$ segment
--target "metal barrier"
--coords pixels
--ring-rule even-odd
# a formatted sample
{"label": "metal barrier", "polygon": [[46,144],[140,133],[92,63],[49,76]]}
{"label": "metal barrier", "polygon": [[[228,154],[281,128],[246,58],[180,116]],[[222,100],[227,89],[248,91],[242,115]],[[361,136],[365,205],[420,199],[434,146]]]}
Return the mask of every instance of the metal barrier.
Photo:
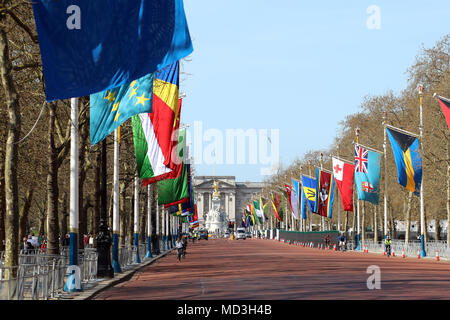
{"label": "metal barrier", "polygon": [[[60,255],[50,255],[41,250],[28,250],[19,252],[19,266],[11,267],[0,266],[0,300],[42,300],[56,298],[62,295],[63,291],[68,275],[67,271],[69,263],[68,250],[62,250]],[[97,265],[98,255],[95,249],[89,249],[81,250],[78,259],[78,267],[80,268],[81,284],[97,281]]]}
{"label": "metal barrier", "polygon": [[[397,255],[401,255],[403,252],[407,256],[416,256],[421,249],[421,241],[409,241],[406,246],[404,240],[391,240],[391,253],[393,249]],[[440,257],[443,258],[450,259],[450,249],[447,245],[447,241],[429,241],[426,243],[425,250],[428,256],[434,256],[438,252]],[[361,241],[360,247],[362,251],[365,246],[369,252],[376,252],[383,253],[385,249],[384,241],[372,242],[374,241]]]}

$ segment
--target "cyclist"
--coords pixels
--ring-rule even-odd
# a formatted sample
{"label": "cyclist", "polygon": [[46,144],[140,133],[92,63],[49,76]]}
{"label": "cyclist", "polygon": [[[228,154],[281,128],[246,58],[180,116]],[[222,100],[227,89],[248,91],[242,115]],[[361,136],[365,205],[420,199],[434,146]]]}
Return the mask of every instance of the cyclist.
{"label": "cyclist", "polygon": [[385,249],[388,257],[390,257],[391,253],[391,240],[389,236],[387,236],[385,240]]}

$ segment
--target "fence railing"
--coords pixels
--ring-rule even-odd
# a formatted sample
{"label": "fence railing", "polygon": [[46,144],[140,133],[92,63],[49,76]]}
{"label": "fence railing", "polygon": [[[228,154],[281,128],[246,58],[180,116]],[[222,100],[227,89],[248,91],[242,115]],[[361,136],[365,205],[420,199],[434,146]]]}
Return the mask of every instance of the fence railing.
{"label": "fence railing", "polygon": [[[406,245],[404,240],[391,240],[391,252],[393,249],[396,255],[401,255],[403,251],[406,256],[416,256],[421,249],[421,245],[420,241],[409,241],[407,245]],[[425,246],[425,250],[428,256],[435,256],[436,252],[438,253],[441,258],[450,259],[450,250],[447,245],[447,241],[428,241]],[[376,242],[370,241],[361,242],[360,246],[366,246],[369,252],[384,252],[385,246],[383,241]]]}

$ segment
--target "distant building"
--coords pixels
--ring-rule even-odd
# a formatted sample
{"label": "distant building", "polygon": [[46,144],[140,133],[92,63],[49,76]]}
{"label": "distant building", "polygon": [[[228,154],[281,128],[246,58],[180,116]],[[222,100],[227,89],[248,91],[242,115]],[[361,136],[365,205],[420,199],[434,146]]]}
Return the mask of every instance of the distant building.
{"label": "distant building", "polygon": [[253,195],[261,192],[264,184],[260,182],[236,182],[235,176],[194,176],[194,195],[197,201],[197,209],[200,229],[205,226],[206,215],[211,208],[212,204],[212,197],[214,180],[218,182],[221,202],[221,207],[225,212],[228,221],[236,223],[234,225],[235,229],[240,226],[240,222],[242,218],[242,212],[244,208],[249,202]]}

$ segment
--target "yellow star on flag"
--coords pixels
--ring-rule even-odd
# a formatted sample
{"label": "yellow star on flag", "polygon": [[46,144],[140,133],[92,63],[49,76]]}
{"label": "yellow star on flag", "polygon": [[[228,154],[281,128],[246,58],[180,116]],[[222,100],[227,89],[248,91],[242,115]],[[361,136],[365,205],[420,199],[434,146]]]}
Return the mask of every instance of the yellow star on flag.
{"label": "yellow star on flag", "polygon": [[111,112],[117,111],[120,103],[120,101],[116,102],[118,103],[113,104],[113,108],[112,108]]}
{"label": "yellow star on flag", "polygon": [[108,100],[108,104],[112,102],[113,100],[114,102],[116,98],[115,97],[116,92],[114,91],[115,92],[111,92],[109,89],[107,92],[107,96],[103,98],[106,100]]}
{"label": "yellow star on flag", "polygon": [[121,113],[117,112],[114,118],[114,122],[117,122],[120,114]]}
{"label": "yellow star on flag", "polygon": [[129,99],[130,99],[135,95],[137,95],[137,88],[133,88],[131,94],[130,92]]}
{"label": "yellow star on flag", "polygon": [[136,104],[136,105],[141,104],[144,106],[145,105],[145,101],[147,101],[151,99],[149,98],[145,98],[145,93],[143,93],[141,97],[138,97],[137,95],[137,100],[138,100]]}

